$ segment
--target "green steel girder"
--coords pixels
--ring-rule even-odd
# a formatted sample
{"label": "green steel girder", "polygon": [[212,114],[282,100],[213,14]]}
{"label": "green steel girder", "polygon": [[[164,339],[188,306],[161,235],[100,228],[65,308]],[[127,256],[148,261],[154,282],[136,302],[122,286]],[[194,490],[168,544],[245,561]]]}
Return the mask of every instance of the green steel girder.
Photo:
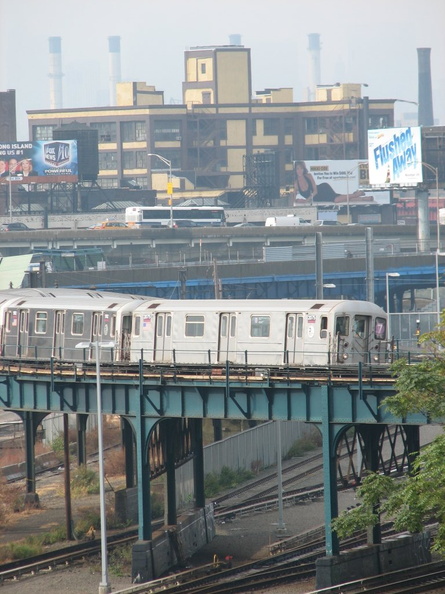
{"label": "green steel girder", "polygon": [[[350,425],[385,425],[424,425],[430,421],[422,415],[412,415],[404,419],[396,418],[382,404],[385,398],[394,393],[393,378],[378,381],[360,376],[332,382],[330,377],[295,381],[288,377],[270,379],[266,370],[251,370],[244,380],[234,380],[227,374],[221,378],[202,375],[199,380],[179,376],[173,371],[167,376],[146,379],[143,374],[125,378],[106,375],[100,378],[103,413],[121,415],[131,425],[135,439],[137,470],[139,529],[139,540],[151,540],[150,470],[148,453],[150,435],[157,423],[162,419],[186,418],[199,420],[203,418],[221,419],[225,418],[260,421],[273,420],[290,420],[310,422],[320,425],[323,443],[325,518],[327,555],[336,555],[339,551],[338,541],[331,528],[331,521],[338,513],[336,459],[337,445],[342,434]],[[0,374],[0,408],[17,411],[54,412],[97,414],[96,399],[97,378],[93,375],[58,375],[38,373],[20,373],[14,375]],[[198,498],[203,501],[202,459],[198,468]],[[173,517],[173,490],[171,490],[169,509]]]}
{"label": "green steel girder", "polygon": [[[203,381],[177,380],[165,381],[161,384],[143,382],[142,388],[132,380],[102,378],[101,383],[102,405],[104,414],[116,414],[124,416],[137,416],[142,409],[142,416],[157,419],[169,417],[210,418],[220,419],[224,418],[258,420],[288,419],[317,423],[322,423],[324,391],[328,386],[334,396],[330,403],[330,423],[428,424],[428,419],[420,414],[401,419],[394,416],[382,404],[383,400],[394,392],[393,383],[361,385],[359,380],[342,383],[275,381],[262,380],[250,382],[236,381]],[[0,375],[0,409],[77,413],[96,413],[96,379],[92,377],[79,377],[76,382],[71,378],[65,380],[48,376],[10,375]]]}

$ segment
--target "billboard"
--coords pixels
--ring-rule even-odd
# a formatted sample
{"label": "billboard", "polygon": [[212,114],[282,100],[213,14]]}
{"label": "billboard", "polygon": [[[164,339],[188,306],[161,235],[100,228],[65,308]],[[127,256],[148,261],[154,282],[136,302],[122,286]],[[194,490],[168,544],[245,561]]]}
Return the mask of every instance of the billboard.
{"label": "billboard", "polygon": [[422,172],[421,131],[420,127],[408,127],[404,128],[368,130],[369,181],[372,186],[385,187],[389,188],[394,185],[401,186],[414,186],[423,181]]}
{"label": "billboard", "polygon": [[43,183],[76,182],[78,178],[78,163],[77,140],[53,140],[51,141],[17,142],[0,142],[0,182],[29,183]]}
{"label": "billboard", "polygon": [[315,203],[343,203],[348,202],[353,204],[358,202],[386,204],[390,202],[390,191],[370,191],[369,183],[368,160],[308,160],[308,161],[294,161],[294,182],[296,203],[300,203],[304,200]]}

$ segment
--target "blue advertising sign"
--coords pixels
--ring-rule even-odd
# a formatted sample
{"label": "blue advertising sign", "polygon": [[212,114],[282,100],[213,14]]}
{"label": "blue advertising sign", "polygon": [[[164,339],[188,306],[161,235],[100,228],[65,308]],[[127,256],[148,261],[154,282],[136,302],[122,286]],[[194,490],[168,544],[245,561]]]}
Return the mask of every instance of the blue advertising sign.
{"label": "blue advertising sign", "polygon": [[78,157],[76,140],[54,140],[50,141],[18,142],[5,143],[0,141],[0,178],[11,178],[11,181],[33,183],[77,182],[78,176]]}

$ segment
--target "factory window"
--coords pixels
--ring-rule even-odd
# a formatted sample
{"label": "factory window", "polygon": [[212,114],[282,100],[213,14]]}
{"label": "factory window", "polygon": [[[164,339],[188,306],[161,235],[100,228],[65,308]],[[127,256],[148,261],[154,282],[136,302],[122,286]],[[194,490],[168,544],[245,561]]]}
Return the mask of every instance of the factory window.
{"label": "factory window", "polygon": [[72,320],[72,335],[83,335],[84,329],[84,314],[82,313],[73,313]]}
{"label": "factory window", "polygon": [[285,135],[292,135],[293,133],[293,124],[294,120],[291,118],[285,118],[284,123],[284,131]]}
{"label": "factory window", "polygon": [[47,319],[48,317],[47,312],[39,311],[36,314],[35,325],[35,329],[36,333],[43,334],[45,334],[47,329]]}
{"label": "factory window", "polygon": [[[181,153],[180,149],[172,149],[162,148],[162,153],[160,148],[159,151],[165,159],[171,162],[172,169],[181,169]],[[165,171],[169,169],[168,165],[156,157],[150,157],[149,162],[151,171]]]}
{"label": "factory window", "polygon": [[206,64],[202,62],[200,65],[201,73],[202,74],[206,74]]}
{"label": "factory window", "polygon": [[293,163],[294,159],[293,158],[293,149],[285,149],[284,153],[285,161],[286,164],[289,164]]}
{"label": "factory window", "polygon": [[118,180],[115,178],[102,178],[101,176],[100,181],[100,187],[106,189],[113,188],[117,188],[118,186]]}
{"label": "factory window", "polygon": [[278,135],[279,133],[279,126],[280,122],[278,118],[265,118],[264,121],[264,135],[267,136],[274,135]]}
{"label": "factory window", "polygon": [[186,315],[185,332],[185,336],[190,337],[200,337],[204,336],[204,315]]}
{"label": "factory window", "polygon": [[176,141],[181,139],[181,120],[159,120],[154,123],[153,129],[154,139],[156,141]]}
{"label": "factory window", "polygon": [[117,170],[117,156],[116,152],[99,152],[99,170]]}
{"label": "factory window", "polygon": [[146,141],[146,127],[144,121],[131,121],[129,122],[121,122],[121,128],[122,142]]}
{"label": "factory window", "polygon": [[207,105],[211,104],[211,92],[205,91],[203,92],[202,93],[202,104],[207,104]]}
{"label": "factory window", "polygon": [[123,169],[134,169],[136,166],[136,156],[134,151],[124,151],[122,157],[123,155]]}
{"label": "factory window", "polygon": [[305,132],[309,134],[315,134],[319,132],[318,125],[318,118],[305,118],[304,123],[305,128]]}
{"label": "factory window", "polygon": [[33,126],[32,130],[33,132],[33,140],[38,141],[44,141],[53,139],[53,131],[57,126],[45,125],[39,125],[37,126]]}
{"label": "factory window", "polygon": [[142,169],[142,168],[146,169],[147,165],[147,155],[145,151],[136,151],[135,155],[136,157],[136,168],[138,169]]}
{"label": "factory window", "polygon": [[116,142],[116,122],[94,122],[90,124],[90,127],[98,130],[98,135],[99,143]]}
{"label": "factory window", "polygon": [[369,129],[377,129],[388,128],[389,126],[389,120],[387,115],[373,115],[369,117]]}
{"label": "factory window", "polygon": [[270,333],[270,316],[251,316],[251,329],[250,333],[251,337],[269,337]]}

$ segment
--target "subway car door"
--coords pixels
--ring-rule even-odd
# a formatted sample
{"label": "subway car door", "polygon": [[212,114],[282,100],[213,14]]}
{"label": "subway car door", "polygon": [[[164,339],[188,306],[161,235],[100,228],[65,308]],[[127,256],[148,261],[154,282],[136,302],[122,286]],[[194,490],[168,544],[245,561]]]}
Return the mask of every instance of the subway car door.
{"label": "subway car door", "polygon": [[125,315],[122,319],[121,333],[119,346],[120,350],[119,360],[124,361],[129,361],[131,356],[131,344],[132,322],[132,315]]}
{"label": "subway car door", "polygon": [[17,339],[18,337],[17,350],[17,354],[19,357],[23,357],[27,356],[27,353],[29,341],[29,310],[19,310],[19,325]]}
{"label": "subway car door", "polygon": [[301,314],[292,313],[287,315],[286,322],[286,330],[284,354],[284,364],[303,364],[304,356],[303,331],[303,315]]}
{"label": "subway car door", "polygon": [[154,361],[161,362],[168,362],[173,360],[172,345],[172,317],[171,313],[163,313],[156,313],[155,333],[154,340]]}
{"label": "subway car door", "polygon": [[221,313],[219,321],[219,333],[218,344],[217,363],[224,363],[228,361],[233,362],[237,360],[237,338],[236,334],[237,318],[235,313]]}
{"label": "subway car door", "polygon": [[65,333],[65,311],[55,311],[54,327],[54,331],[53,350],[52,356],[59,359],[63,359],[63,352]]}
{"label": "subway car door", "polygon": [[[91,337],[91,342],[101,341],[102,335],[102,312],[93,312],[92,316]],[[99,349],[100,355],[100,359],[103,360],[106,358],[109,360],[108,349]],[[91,361],[95,359],[95,349],[94,347],[90,349],[89,357]]]}
{"label": "subway car door", "polygon": [[370,357],[369,349],[371,328],[371,316],[355,315],[353,322],[353,350],[352,354],[354,363],[357,362],[369,363]]}

